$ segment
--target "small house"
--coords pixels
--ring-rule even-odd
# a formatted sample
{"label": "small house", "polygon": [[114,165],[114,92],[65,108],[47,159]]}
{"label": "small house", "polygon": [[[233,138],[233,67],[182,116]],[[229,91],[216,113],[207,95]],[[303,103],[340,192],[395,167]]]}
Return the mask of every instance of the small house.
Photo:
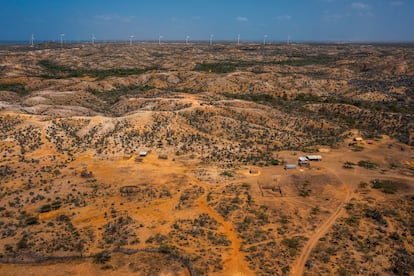
{"label": "small house", "polygon": [[309,155],[305,157],[310,161],[322,161],[322,156],[320,155]]}
{"label": "small house", "polygon": [[310,165],[309,160],[308,158],[302,156],[298,158],[298,165],[301,166],[308,166]]}
{"label": "small house", "polygon": [[362,137],[357,137],[353,139],[354,141],[358,143],[362,143],[363,139]]}
{"label": "small house", "polygon": [[143,157],[147,156],[148,152],[146,151],[140,151],[139,154],[139,156]]}
{"label": "small house", "polygon": [[285,170],[292,169],[296,169],[297,168],[295,164],[286,164],[284,168]]}

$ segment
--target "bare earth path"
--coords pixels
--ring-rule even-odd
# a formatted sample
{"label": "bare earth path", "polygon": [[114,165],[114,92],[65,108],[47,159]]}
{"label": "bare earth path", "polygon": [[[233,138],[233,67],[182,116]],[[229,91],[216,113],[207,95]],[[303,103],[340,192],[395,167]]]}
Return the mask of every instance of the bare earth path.
{"label": "bare earth path", "polygon": [[226,221],[220,216],[210,207],[204,199],[200,198],[197,203],[200,209],[216,220],[216,221],[222,225],[221,232],[224,233],[231,242],[231,250],[229,253],[229,257],[223,261],[224,269],[219,275],[239,276],[243,276],[254,275],[254,273],[249,270],[247,264],[244,259],[244,254],[240,250],[241,242],[233,228],[232,224],[230,222]]}
{"label": "bare earth path", "polygon": [[302,251],[294,266],[293,266],[291,271],[291,275],[303,275],[304,271],[305,264],[309,257],[313,249],[316,245],[319,240],[331,227],[336,220],[341,214],[344,209],[342,204],[346,202],[351,198],[351,193],[349,187],[345,186],[344,185],[344,189],[346,193],[344,200],[340,203],[338,207],[335,211],[317,230],[309,239]]}

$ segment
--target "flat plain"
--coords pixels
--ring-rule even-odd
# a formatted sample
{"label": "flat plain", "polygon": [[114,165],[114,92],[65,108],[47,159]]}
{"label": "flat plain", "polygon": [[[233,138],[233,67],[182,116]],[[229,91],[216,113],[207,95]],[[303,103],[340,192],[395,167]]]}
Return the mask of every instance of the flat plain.
{"label": "flat plain", "polygon": [[[34,46],[0,46],[0,275],[66,275],[70,274],[147,275],[411,275],[414,265],[414,47],[409,44],[306,44],[239,45],[225,44],[133,43],[63,44],[44,43]],[[320,155],[323,159],[303,168],[297,165],[298,156]],[[285,169],[286,164],[296,164],[296,169]]]}

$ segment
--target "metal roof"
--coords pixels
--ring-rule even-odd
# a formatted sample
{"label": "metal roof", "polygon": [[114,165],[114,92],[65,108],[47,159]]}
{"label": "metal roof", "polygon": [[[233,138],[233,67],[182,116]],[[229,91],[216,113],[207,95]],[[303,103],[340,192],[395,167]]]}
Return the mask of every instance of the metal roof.
{"label": "metal roof", "polygon": [[311,160],[314,159],[312,160],[317,159],[322,159],[322,156],[320,155],[310,155],[306,156],[307,158],[307,159]]}

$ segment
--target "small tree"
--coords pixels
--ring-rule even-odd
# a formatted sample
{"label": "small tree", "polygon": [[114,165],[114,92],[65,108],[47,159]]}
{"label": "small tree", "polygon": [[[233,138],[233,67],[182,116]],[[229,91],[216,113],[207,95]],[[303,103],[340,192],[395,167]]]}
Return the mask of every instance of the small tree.
{"label": "small tree", "polygon": [[95,255],[94,259],[94,263],[100,264],[104,264],[110,260],[111,258],[111,252],[107,251],[103,251]]}
{"label": "small tree", "polygon": [[343,167],[347,169],[351,169],[354,168],[355,164],[355,163],[348,161],[344,163],[343,166]]}

